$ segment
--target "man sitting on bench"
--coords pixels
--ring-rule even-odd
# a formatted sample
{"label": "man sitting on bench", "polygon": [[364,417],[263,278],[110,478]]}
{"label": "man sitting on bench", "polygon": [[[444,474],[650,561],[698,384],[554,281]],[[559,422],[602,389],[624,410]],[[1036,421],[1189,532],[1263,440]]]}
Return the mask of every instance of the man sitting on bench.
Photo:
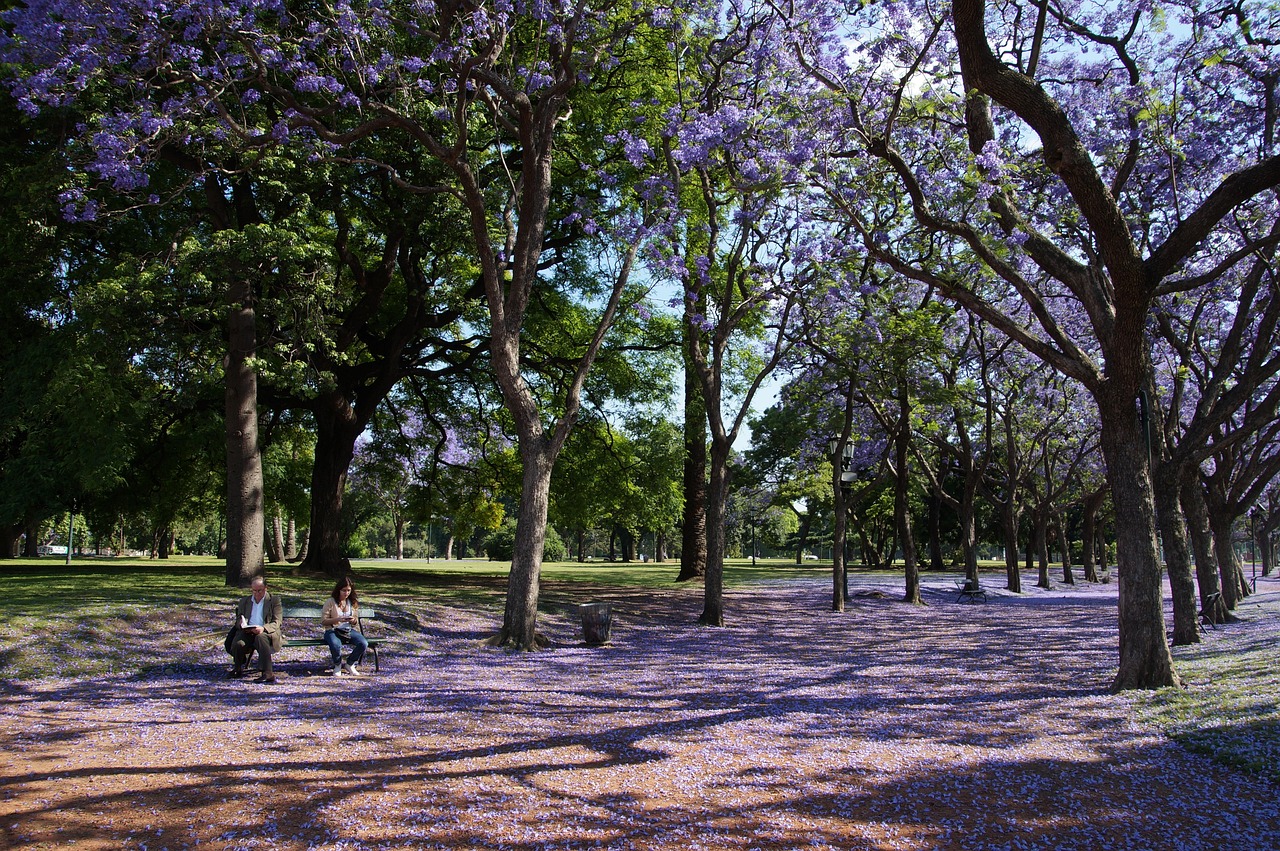
{"label": "man sitting on bench", "polygon": [[238,603],[235,610],[235,621],[225,640],[224,647],[233,656],[234,664],[231,674],[233,678],[242,677],[249,658],[255,650],[259,655],[263,671],[255,683],[272,684],[276,682],[272,665],[272,653],[281,650],[283,646],[281,627],[283,617],[282,603],[278,597],[268,593],[265,581],[260,575],[252,580],[250,595],[243,597]]}

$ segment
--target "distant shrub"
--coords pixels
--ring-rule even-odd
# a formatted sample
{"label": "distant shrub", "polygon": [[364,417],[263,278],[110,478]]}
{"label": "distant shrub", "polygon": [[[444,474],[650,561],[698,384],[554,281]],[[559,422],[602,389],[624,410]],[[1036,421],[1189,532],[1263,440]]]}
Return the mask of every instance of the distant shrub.
{"label": "distant shrub", "polygon": [[[515,521],[506,521],[503,525],[486,537],[482,546],[489,560],[508,561],[513,558],[515,541]],[[543,556],[543,561],[563,561],[567,554],[567,546],[553,527],[548,525]]]}

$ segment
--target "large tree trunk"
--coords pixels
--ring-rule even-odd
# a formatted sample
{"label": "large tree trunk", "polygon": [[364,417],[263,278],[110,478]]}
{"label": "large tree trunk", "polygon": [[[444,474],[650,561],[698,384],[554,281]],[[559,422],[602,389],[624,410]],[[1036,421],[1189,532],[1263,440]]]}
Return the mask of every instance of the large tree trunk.
{"label": "large tree trunk", "polygon": [[1033,538],[1035,545],[1037,576],[1037,587],[1051,590],[1052,586],[1049,575],[1049,509],[1047,505],[1039,505],[1032,513]]}
{"label": "large tree trunk", "polygon": [[1109,581],[1109,567],[1108,562],[1109,556],[1107,539],[1101,525],[1099,525],[1097,542],[1098,562],[1101,574],[1100,578],[1104,582]]}
{"label": "large tree trunk", "polygon": [[158,559],[168,559],[171,553],[175,536],[173,529],[169,526],[165,526],[155,531],[154,540],[154,550]]}
{"label": "large tree trunk", "polygon": [[1270,576],[1274,568],[1273,551],[1269,523],[1265,522],[1260,526],[1256,527],[1254,535],[1258,556],[1261,562],[1261,575],[1265,577]]}
{"label": "large tree trunk", "polygon": [[[927,497],[928,519],[928,545],[931,570],[940,572],[946,569],[945,557],[942,549],[941,522],[941,515],[942,501],[936,492],[931,491]],[[939,474],[939,481],[943,477],[940,469]]]}
{"label": "large tree trunk", "polygon": [[974,469],[966,470],[966,478],[958,515],[961,548],[966,578],[975,585],[978,581],[977,532],[976,524],[977,492],[980,477]]}
{"label": "large tree trunk", "polygon": [[232,284],[229,291],[228,352],[224,359],[227,478],[227,546],[225,579],[226,585],[244,587],[263,572],[264,521],[264,483],[258,434],[257,377],[250,360],[255,354],[256,342],[255,313],[251,283],[246,277]]}
{"label": "large tree trunk", "polygon": [[1180,500],[1194,554],[1196,583],[1198,587],[1200,610],[1215,623],[1226,622],[1230,616],[1222,598],[1217,562],[1212,543],[1212,537],[1198,469],[1193,467],[1184,472],[1180,485]]}
{"label": "large tree trunk", "polygon": [[356,416],[344,397],[334,393],[317,400],[314,409],[316,425],[316,439],[311,485],[311,514],[308,552],[301,566],[302,572],[317,573],[336,578],[350,574],[351,566],[343,546],[343,525],[342,510],[346,483],[356,441],[365,425]]}
{"label": "large tree trunk", "polygon": [[847,566],[845,562],[845,545],[847,533],[847,518],[846,497],[842,480],[842,455],[844,443],[842,439],[833,460],[833,470],[834,522],[832,559],[833,563],[832,580],[832,612],[843,612],[846,606]]}
{"label": "large tree trunk", "polygon": [[881,556],[864,525],[857,523],[855,527],[861,553],[861,559],[863,564],[872,569],[879,569],[883,567]]}
{"label": "large tree trunk", "polygon": [[728,460],[731,449],[726,438],[713,439],[711,453],[706,508],[706,528],[707,556],[704,580],[704,609],[698,621],[701,625],[724,626],[723,591],[723,572],[725,548],[725,526],[724,522],[728,485]]}
{"label": "large tree trunk", "polygon": [[1153,475],[1155,486],[1154,495],[1158,523],[1173,600],[1174,628],[1172,643],[1176,646],[1198,643],[1200,639],[1195,592],[1185,519],[1179,503],[1178,495],[1183,474],[1181,466],[1167,461],[1159,461],[1154,464]]}
{"label": "large tree trunk", "polygon": [[895,519],[904,559],[904,602],[920,604],[918,561],[909,503],[910,472],[908,467],[909,445],[911,434],[909,391],[905,384],[900,385],[898,396],[899,412],[895,449]]}
{"label": "large tree trunk", "polygon": [[540,436],[520,438],[520,453],[523,464],[522,486],[512,563],[509,575],[503,628],[491,643],[523,650],[536,650],[540,644],[537,632],[537,606],[540,589],[540,571],[545,543],[551,475],[556,455],[547,445],[546,439]]}
{"label": "large tree trunk", "polygon": [[795,564],[799,566],[803,564],[803,557],[808,543],[813,516],[812,511],[806,511],[804,514],[799,516],[799,522],[794,559]]}
{"label": "large tree trunk", "polygon": [[1135,688],[1157,688],[1179,684],[1166,638],[1162,599],[1162,576],[1155,536],[1156,520],[1148,458],[1148,442],[1136,411],[1136,393],[1107,392],[1109,387],[1096,395],[1101,421],[1101,443],[1115,510],[1117,554],[1119,569],[1119,666],[1112,688],[1117,691]]}
{"label": "large tree trunk", "polygon": [[1212,534],[1215,555],[1217,559],[1220,576],[1223,602],[1230,613],[1234,612],[1239,602],[1247,593],[1247,586],[1242,582],[1243,574],[1233,541],[1235,517],[1229,506],[1223,485],[1213,477],[1205,480],[1204,491],[1209,523]]}
{"label": "large tree trunk", "polygon": [[[846,606],[848,590],[848,569],[845,556],[847,531],[849,491],[846,487],[845,476],[847,471],[852,479],[852,470],[846,470],[846,466],[853,467],[851,458],[847,466],[845,450],[852,432],[853,398],[854,388],[851,381],[845,385],[841,430],[832,459],[834,520],[832,562],[832,611],[843,612]],[[811,516],[811,512],[807,512],[805,516]]]}
{"label": "large tree trunk", "polygon": [[1100,581],[1098,570],[1098,554],[1096,550],[1098,531],[1098,514],[1105,501],[1105,490],[1101,490],[1085,495],[1082,504],[1082,557],[1085,580],[1094,584]]}
{"label": "large tree trunk", "polygon": [[1008,590],[1017,593],[1021,593],[1019,536],[1020,514],[1014,497],[1011,493],[1001,507],[1001,523],[1004,541],[1006,576],[1006,586]]}
{"label": "large tree trunk", "polygon": [[0,528],[0,559],[11,559],[17,557],[20,537],[22,533],[22,528],[20,524],[14,523]]}
{"label": "large tree trunk", "polygon": [[1063,583],[1069,585],[1075,585],[1072,557],[1070,550],[1070,538],[1068,520],[1065,512],[1059,512],[1055,522],[1062,554]]}
{"label": "large tree trunk", "polygon": [[[685,455],[683,475],[684,500],[680,565],[677,581],[688,581],[705,576],[708,554],[706,505],[707,499],[707,433],[706,412],[698,379],[686,356],[684,416],[684,433]],[[686,321],[686,333],[690,333]]]}
{"label": "large tree trunk", "polygon": [[39,556],[40,536],[42,521],[37,519],[29,519],[25,526],[25,537],[22,554],[24,558],[35,558]]}
{"label": "large tree trunk", "polygon": [[[290,560],[290,562],[299,565],[304,562],[309,552],[310,542],[310,528],[304,528],[302,538],[302,544],[295,557]],[[301,568],[295,568],[295,571],[299,571]]]}
{"label": "large tree trunk", "polygon": [[274,511],[271,526],[271,532],[267,540],[267,556],[270,563],[282,563],[285,559],[285,547],[283,522],[278,505]]}
{"label": "large tree trunk", "polygon": [[622,552],[622,557],[623,561],[629,563],[635,561],[637,557],[637,540],[635,535],[627,528],[619,524],[616,529]]}

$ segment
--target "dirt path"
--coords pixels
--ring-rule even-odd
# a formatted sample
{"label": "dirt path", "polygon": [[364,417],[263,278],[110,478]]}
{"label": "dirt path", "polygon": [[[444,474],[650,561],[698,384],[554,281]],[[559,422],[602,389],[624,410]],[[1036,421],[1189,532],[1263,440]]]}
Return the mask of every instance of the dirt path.
{"label": "dirt path", "polygon": [[275,688],[228,680],[221,647],[170,658],[139,676],[1,684],[5,709],[0,724],[0,845],[6,848],[419,849],[787,849],[800,848],[917,849],[1280,848],[1280,807],[1275,786],[1215,765],[1134,724],[1127,699],[1104,693],[1114,665],[1115,607],[1106,593],[1066,593],[1025,600],[996,594],[987,605],[957,605],[946,584],[926,590],[927,608],[907,607],[889,596],[859,597],[844,616],[827,613],[826,584],[785,582],[728,595],[728,629],[699,629],[690,624],[700,607],[696,589],[618,596],[611,645],[583,648],[571,618],[550,616],[543,623],[558,649],[520,657],[481,648],[494,617],[399,600],[401,640],[385,649],[381,674],[358,679],[321,677],[321,651],[290,650]]}

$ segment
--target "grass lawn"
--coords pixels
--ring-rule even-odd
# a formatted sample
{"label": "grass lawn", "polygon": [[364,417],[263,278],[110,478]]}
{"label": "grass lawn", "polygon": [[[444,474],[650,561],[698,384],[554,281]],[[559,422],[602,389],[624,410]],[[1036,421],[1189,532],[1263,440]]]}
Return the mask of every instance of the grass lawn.
{"label": "grass lawn", "polygon": [[1191,750],[1210,756],[1216,761],[1264,776],[1280,785],[1280,644],[1280,582],[1274,580],[1259,582],[1259,594],[1241,601],[1236,612],[1246,623],[1207,631],[1203,644],[1174,648],[1175,664],[1187,687],[1136,695],[1135,704],[1140,716],[1157,724],[1166,734]]}

